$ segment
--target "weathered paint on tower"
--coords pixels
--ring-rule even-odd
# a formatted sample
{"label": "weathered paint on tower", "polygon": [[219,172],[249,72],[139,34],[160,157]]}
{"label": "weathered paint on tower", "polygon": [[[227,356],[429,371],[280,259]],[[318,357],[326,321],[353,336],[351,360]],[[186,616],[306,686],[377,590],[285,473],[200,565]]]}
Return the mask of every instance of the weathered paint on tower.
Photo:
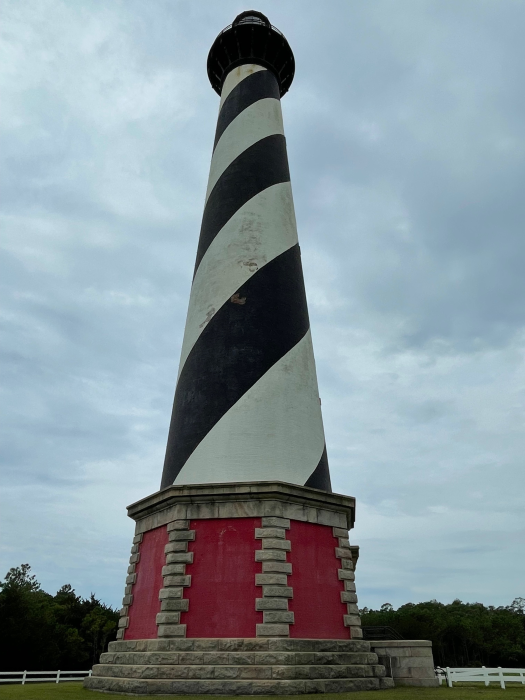
{"label": "weathered paint on tower", "polygon": [[277,480],[331,491],[314,359],[292,195],[280,101],[283,84],[273,70],[256,62],[237,65],[226,74],[220,91],[221,100],[206,197],[161,487],[176,484]]}

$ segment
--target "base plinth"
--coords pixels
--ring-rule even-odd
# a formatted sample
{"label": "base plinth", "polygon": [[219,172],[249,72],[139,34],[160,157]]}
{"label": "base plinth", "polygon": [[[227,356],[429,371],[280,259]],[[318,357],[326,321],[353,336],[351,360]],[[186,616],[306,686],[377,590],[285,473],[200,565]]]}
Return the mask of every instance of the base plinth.
{"label": "base plinth", "polygon": [[353,524],[355,501],[349,497],[282,482],[247,482],[235,484],[206,484],[171,486],[129,507],[129,515],[137,521],[117,639],[126,641],[162,638],[232,638],[287,637],[303,639],[362,639],[354,572],[359,549],[349,544],[348,533]]}
{"label": "base plinth", "polygon": [[385,667],[378,664],[377,654],[370,652],[370,643],[362,640],[324,640],[316,639],[250,638],[246,639],[184,639],[119,641],[110,643],[108,652],[101,656],[101,663],[93,668],[93,676],[84,680],[84,686],[94,691],[147,695],[177,694],[250,695],[284,695],[329,692],[333,693],[394,688],[393,679],[385,677]]}
{"label": "base plinth", "polygon": [[253,695],[343,692],[394,687],[367,641],[363,641],[354,574],[359,548],[349,544],[348,531],[353,527],[355,503],[354,498],[281,482],[247,482],[241,483],[171,486],[129,507],[128,512],[136,524],[117,638],[84,685],[92,690],[143,695],[182,694]]}

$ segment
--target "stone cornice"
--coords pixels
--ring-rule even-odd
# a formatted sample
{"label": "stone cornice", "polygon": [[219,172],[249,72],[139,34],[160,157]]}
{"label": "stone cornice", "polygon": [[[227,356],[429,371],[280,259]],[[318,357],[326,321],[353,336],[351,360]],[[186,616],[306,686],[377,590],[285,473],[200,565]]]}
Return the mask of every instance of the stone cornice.
{"label": "stone cornice", "polygon": [[[339,494],[329,493],[316,489],[278,481],[256,481],[252,482],[199,484],[189,485],[172,485],[128,506],[128,516],[137,522],[149,516],[177,506],[207,504],[249,503],[271,501],[298,505],[307,510],[312,509],[342,513],[346,516],[349,529],[353,526],[355,515],[355,498]],[[297,519],[309,519],[301,517]]]}

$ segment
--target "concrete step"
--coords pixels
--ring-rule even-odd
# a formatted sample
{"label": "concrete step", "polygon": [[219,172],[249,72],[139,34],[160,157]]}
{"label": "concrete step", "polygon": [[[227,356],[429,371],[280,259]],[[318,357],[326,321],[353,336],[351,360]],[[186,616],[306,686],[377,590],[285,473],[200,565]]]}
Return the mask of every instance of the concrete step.
{"label": "concrete step", "polygon": [[298,652],[276,651],[246,652],[161,652],[143,652],[135,651],[133,652],[108,652],[101,655],[100,662],[105,665],[126,665],[153,666],[168,665],[172,666],[183,665],[227,665],[234,666],[241,665],[245,666],[250,665],[369,665],[378,665],[378,658],[375,653],[355,652]]}
{"label": "concrete step", "polygon": [[270,638],[254,638],[234,639],[230,638],[216,639],[198,639],[177,638],[173,639],[125,640],[110,642],[108,652],[133,652],[176,651],[284,651],[319,651],[370,652],[370,642],[359,640],[332,640],[310,639]]}
{"label": "concrete step", "polygon": [[247,639],[185,639],[123,640],[110,643],[108,652],[101,656],[101,663],[94,667],[92,677],[85,680],[85,687],[100,691],[136,694],[152,694],[283,695],[332,692],[337,693],[393,687],[393,680],[385,677],[385,668],[378,663],[377,655],[370,651],[370,643],[359,640],[321,640],[278,638],[251,638]]}
{"label": "concrete step", "polygon": [[367,678],[341,679],[293,680],[173,680],[156,679],[152,680],[141,679],[115,678],[93,676],[84,680],[84,686],[93,690],[150,695],[155,694],[204,694],[227,695],[285,695],[311,693],[334,693],[371,690],[377,690],[384,687],[394,687],[388,682],[392,679],[371,677]]}
{"label": "concrete step", "polygon": [[93,676],[97,677],[135,679],[237,679],[242,680],[253,679],[302,680],[345,679],[375,677],[385,677],[385,668],[380,665],[293,665],[283,666],[261,665],[234,666],[228,665],[180,665],[176,666],[164,665],[120,665],[100,664],[93,667]]}

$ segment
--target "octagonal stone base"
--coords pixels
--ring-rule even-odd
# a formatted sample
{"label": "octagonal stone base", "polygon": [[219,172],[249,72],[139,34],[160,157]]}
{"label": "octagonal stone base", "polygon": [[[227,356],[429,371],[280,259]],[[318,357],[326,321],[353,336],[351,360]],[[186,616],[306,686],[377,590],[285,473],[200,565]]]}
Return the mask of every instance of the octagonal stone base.
{"label": "octagonal stone base", "polygon": [[94,667],[92,676],[84,681],[84,687],[97,691],[139,695],[188,694],[239,695],[284,695],[328,692],[333,693],[394,688],[393,679],[385,677],[385,667],[378,664],[377,654],[370,652],[370,642],[358,640],[322,640],[316,639],[250,638],[246,639],[183,639],[119,641],[110,643],[108,653],[102,655],[100,664]]}

